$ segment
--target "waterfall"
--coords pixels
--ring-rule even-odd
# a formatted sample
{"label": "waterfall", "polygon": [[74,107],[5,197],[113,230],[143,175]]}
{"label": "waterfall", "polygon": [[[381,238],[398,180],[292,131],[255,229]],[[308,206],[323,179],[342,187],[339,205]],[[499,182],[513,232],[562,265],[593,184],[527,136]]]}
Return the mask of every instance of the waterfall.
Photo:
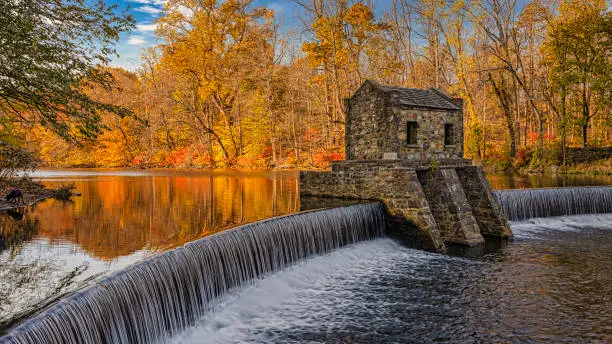
{"label": "waterfall", "polygon": [[579,187],[557,188],[510,190],[495,191],[495,194],[500,204],[501,209],[508,219],[512,221],[518,221],[525,220],[530,218],[585,214],[606,213],[612,213],[612,186],[605,186],[603,187]]}
{"label": "waterfall", "polygon": [[0,343],[146,343],[159,342],[192,324],[206,312],[211,310],[229,290],[276,271],[312,255],[325,253],[342,246],[382,235],[384,227],[384,206],[379,203],[370,203],[283,216],[245,225],[197,240],[177,249],[157,255],[104,278],[83,290],[75,293],[14,329],[6,336],[0,339]]}

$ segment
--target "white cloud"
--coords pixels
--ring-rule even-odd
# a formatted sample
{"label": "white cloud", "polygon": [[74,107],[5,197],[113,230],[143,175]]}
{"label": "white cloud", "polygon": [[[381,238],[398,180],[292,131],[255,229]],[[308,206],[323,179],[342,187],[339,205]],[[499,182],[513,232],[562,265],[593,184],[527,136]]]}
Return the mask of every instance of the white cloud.
{"label": "white cloud", "polygon": [[162,12],[162,10],[156,7],[155,7],[147,5],[143,6],[137,7],[133,10],[140,12],[142,12],[152,14],[158,14]]}
{"label": "white cloud", "polygon": [[178,11],[186,18],[191,18],[194,13],[192,12],[194,11],[189,8],[181,5],[178,6]]}
{"label": "white cloud", "polygon": [[144,37],[142,36],[138,36],[134,35],[129,37],[127,43],[129,45],[142,45],[146,43],[146,41]]}
{"label": "white cloud", "polygon": [[136,30],[140,32],[154,32],[157,26],[157,24],[137,24],[136,26]]}

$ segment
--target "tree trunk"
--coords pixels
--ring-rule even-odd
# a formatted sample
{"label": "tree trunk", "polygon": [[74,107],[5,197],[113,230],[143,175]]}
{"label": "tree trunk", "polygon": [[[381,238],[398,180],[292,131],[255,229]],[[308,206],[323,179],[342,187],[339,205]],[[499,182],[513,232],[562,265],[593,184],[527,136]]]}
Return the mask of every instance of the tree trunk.
{"label": "tree trunk", "polygon": [[586,83],[583,83],[582,92],[582,108],[583,112],[582,127],[582,147],[585,151],[587,148],[588,123],[590,119],[589,98],[587,94],[587,88]]}
{"label": "tree trunk", "polygon": [[492,83],[495,93],[502,107],[510,140],[510,157],[515,159],[516,155],[516,146],[515,125],[515,121],[514,114],[511,108],[510,100],[507,88],[502,75],[501,85],[498,86],[490,73],[489,74],[489,78]]}

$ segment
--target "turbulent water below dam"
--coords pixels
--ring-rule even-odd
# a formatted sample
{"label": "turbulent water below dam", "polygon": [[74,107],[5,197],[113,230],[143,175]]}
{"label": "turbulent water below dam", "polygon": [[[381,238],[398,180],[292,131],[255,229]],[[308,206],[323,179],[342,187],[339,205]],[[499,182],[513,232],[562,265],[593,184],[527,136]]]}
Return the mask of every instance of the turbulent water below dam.
{"label": "turbulent water below dam", "polygon": [[[608,310],[612,300],[612,213],[542,218],[562,214],[611,212],[610,188],[504,191],[496,194],[506,215],[513,219],[514,242],[491,242],[476,248],[452,247],[446,255],[408,249],[380,235],[382,209],[374,204],[288,216],[244,226],[211,236],[227,227],[300,210],[296,176],[290,173],[242,174],[238,172],[204,173],[187,172],[179,175],[162,171],[142,176],[140,172],[120,171],[98,174],[51,175],[51,185],[75,180],[84,196],[71,203],[45,202],[25,213],[0,218],[0,328],[13,334],[0,342],[38,342],[301,343],[430,343],[582,342],[605,343],[612,342],[612,319]],[[35,319],[37,308],[49,304],[44,314]],[[179,249],[148,258],[153,254],[175,247]]]}
{"label": "turbulent water below dam", "polygon": [[515,241],[502,246],[494,245],[475,251],[466,250],[443,255],[406,248],[389,239],[378,239],[357,244],[312,259],[262,280],[229,298],[214,312],[202,318],[198,324],[170,341],[176,343],[335,343],[610,343],[612,339],[612,254],[612,214],[531,220],[514,226]]}

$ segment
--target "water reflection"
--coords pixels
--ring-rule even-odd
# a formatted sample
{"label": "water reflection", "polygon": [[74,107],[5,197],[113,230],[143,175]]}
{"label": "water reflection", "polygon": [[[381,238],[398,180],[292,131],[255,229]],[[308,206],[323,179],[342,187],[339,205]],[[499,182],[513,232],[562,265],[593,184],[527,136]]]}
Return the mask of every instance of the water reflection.
{"label": "water reflection", "polygon": [[[22,209],[10,210],[0,212],[0,252],[6,249],[14,250],[18,249],[23,242],[31,240],[38,233],[39,223],[37,218],[33,217],[27,208],[20,208]],[[16,254],[13,250],[10,254]]]}
{"label": "water reflection", "polygon": [[148,255],[184,244],[193,240],[243,223],[299,211],[299,180],[296,172],[273,173],[261,172],[248,173],[230,172],[120,171],[77,171],[67,176],[60,172],[44,172],[37,177],[50,187],[73,183],[82,195],[71,202],[48,200],[29,208],[0,214],[0,331],[11,323],[10,319],[37,308],[43,302],[76,288],[101,275],[123,267]]}
{"label": "water reflection", "polygon": [[[53,239],[68,239],[99,259],[112,259],[142,249],[159,250],[171,248],[238,224],[289,213],[299,210],[299,193],[297,180],[293,174],[233,175],[209,175],[187,174],[174,176],[148,174],[141,176],[101,176],[73,182],[83,196],[75,198],[73,204],[51,201],[40,203],[34,211],[41,224],[40,235]],[[45,181],[49,185],[57,185],[64,181]]]}
{"label": "water reflection", "polygon": [[487,178],[493,189],[497,190],[510,189],[538,188],[555,187],[589,186],[612,185],[612,175],[563,175],[541,174],[528,175],[508,174],[491,174],[487,173]]}

